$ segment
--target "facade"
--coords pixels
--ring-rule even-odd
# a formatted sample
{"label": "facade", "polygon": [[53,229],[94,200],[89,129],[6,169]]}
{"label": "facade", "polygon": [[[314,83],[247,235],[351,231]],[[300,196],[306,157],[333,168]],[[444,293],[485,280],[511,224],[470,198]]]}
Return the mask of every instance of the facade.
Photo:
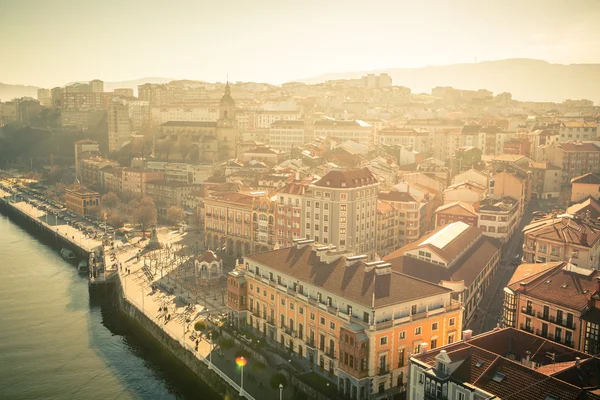
{"label": "facade", "polygon": [[374,143],[374,133],[371,125],[363,121],[357,120],[353,121],[337,120],[319,120],[314,122],[314,136],[317,137],[321,136],[337,138],[342,141],[351,140],[364,144],[371,145]]}
{"label": "facade", "polygon": [[68,92],[68,91],[61,94],[61,105],[62,109],[86,109],[107,110],[107,96],[103,93],[81,92]]}
{"label": "facade", "polygon": [[147,183],[152,181],[164,179],[164,174],[161,172],[135,168],[122,168],[122,193],[127,196],[140,198],[146,196],[147,192]]}
{"label": "facade", "polygon": [[546,150],[546,159],[552,164],[562,169],[562,186],[568,186],[570,180],[576,177],[581,176],[589,172],[600,173],[600,149],[595,143],[585,142],[587,143],[577,142],[568,142],[559,144],[552,144]]}
{"label": "facade", "polygon": [[110,104],[107,115],[108,125],[108,149],[109,153],[118,151],[131,140],[132,131],[129,116],[129,111],[128,106],[115,102]]}
{"label": "facade", "polygon": [[600,257],[600,227],[596,221],[589,218],[589,214],[585,215],[572,215],[566,214],[558,215],[554,213],[545,218],[533,222],[524,228],[523,263],[539,263],[563,261],[568,261],[577,266],[590,269],[599,269]]}
{"label": "facade", "polygon": [[379,184],[376,178],[367,168],[343,171],[335,170],[331,171],[309,186],[303,197],[302,228],[302,238],[311,239],[318,243],[331,244],[342,249],[347,249],[357,254],[367,254],[371,258],[376,250],[376,204]]}
{"label": "facade", "polygon": [[[395,229],[393,242],[394,247],[392,251],[398,248],[415,241],[425,234],[425,232],[432,228],[427,211],[429,200],[417,196],[408,192],[394,191],[379,191],[378,196],[378,200],[386,203],[394,207],[397,211],[394,225]],[[381,231],[378,230],[378,236]]]}
{"label": "facade", "polygon": [[510,197],[505,197],[501,198],[488,198],[480,202],[478,212],[479,213],[478,226],[485,235],[497,239],[504,244],[510,239],[517,228],[521,219],[519,215],[519,205],[518,201]]}
{"label": "facade", "polygon": [[597,200],[600,200],[600,175],[590,172],[586,174],[581,176],[571,179],[571,202],[578,202],[587,198],[591,197]]}
{"label": "facade", "polygon": [[208,104],[187,104],[183,105],[179,104],[174,104],[151,107],[151,119],[154,124],[160,125],[170,121],[204,122],[216,122],[219,117],[219,108],[217,103],[210,103]]}
{"label": "facade", "polygon": [[102,171],[104,168],[109,166],[114,167],[118,167],[119,163],[116,161],[97,156],[93,157],[85,158],[79,161],[79,166],[77,176],[81,183],[88,187],[96,189],[102,187]]}
{"label": "facade", "polygon": [[501,170],[493,174],[490,184],[489,197],[494,198],[511,197],[518,201],[518,214],[520,219],[523,215],[526,207],[531,199],[532,187],[532,183],[531,172],[516,168],[512,171],[508,170]]}
{"label": "facade", "polygon": [[101,169],[100,173],[101,179],[101,184],[103,189],[108,192],[113,192],[116,194],[122,194],[123,190],[123,168],[117,167],[108,166]]}
{"label": "facade", "polygon": [[443,191],[444,204],[455,203],[453,202],[461,201],[471,205],[475,205],[485,198],[487,192],[487,188],[474,182],[468,181],[465,182],[457,183],[450,186]]}
{"label": "facade", "polygon": [[74,154],[76,177],[80,176],[79,175],[79,162],[80,160],[94,156],[98,156],[100,153],[100,148],[98,142],[93,141],[89,139],[81,140],[74,143]]}
{"label": "facade", "polygon": [[453,298],[461,302],[464,308],[464,320],[467,324],[471,319],[498,269],[500,255],[501,243],[495,239],[487,237],[476,227],[472,227],[463,222],[457,222],[440,227],[417,241],[401,248],[388,255],[383,259],[391,264],[393,270],[405,274],[433,283],[438,284],[453,290]]}
{"label": "facade", "polygon": [[285,153],[277,149],[273,148],[269,146],[260,146],[255,148],[245,151],[241,156],[242,161],[246,162],[251,161],[256,161],[263,162],[270,165],[276,165],[285,160]]}
{"label": "facade", "polygon": [[302,231],[301,227],[302,219],[302,213],[303,195],[308,187],[308,183],[300,182],[293,182],[286,185],[277,192],[278,203],[277,218],[277,245],[281,248],[293,246],[295,240],[301,238]]}
{"label": "facade", "polygon": [[377,139],[379,144],[391,146],[397,145],[407,147],[409,147],[418,152],[427,153],[431,151],[429,133],[424,131],[419,132],[414,129],[398,128],[386,128],[377,132]]}
{"label": "facade", "polygon": [[595,302],[600,292],[600,275],[598,271],[577,267],[566,261],[533,264],[522,264],[515,271],[504,291],[503,322],[504,326],[510,326],[587,353],[597,354],[600,342],[595,329],[588,330],[582,319],[586,318],[596,325],[599,321]]}
{"label": "facade", "polygon": [[99,193],[87,189],[83,186],[77,184],[65,190],[66,201],[65,201],[67,210],[71,211],[81,216],[86,216],[90,215],[90,209],[95,208],[99,209],[100,205],[100,197]]}
{"label": "facade", "polygon": [[96,79],[89,82],[91,92],[100,93],[104,92],[104,82],[100,80]]}
{"label": "facade", "polygon": [[307,133],[307,131],[312,131],[306,129],[305,121],[301,120],[280,120],[272,123],[269,129],[269,145],[274,148],[286,152],[290,152],[293,147],[301,146],[313,139]]}
{"label": "facade", "polygon": [[154,171],[163,172],[165,180],[175,182],[199,184],[208,180],[209,177],[213,175],[214,171],[213,165],[209,163],[193,164],[156,161],[148,161],[144,164],[146,169]]}
{"label": "facade", "polygon": [[146,195],[153,199],[159,213],[164,215],[169,206],[176,206],[184,209],[184,202],[191,192],[199,190],[202,186],[189,183],[171,182],[164,180],[155,180],[146,182]]}
{"label": "facade", "polygon": [[562,172],[560,168],[548,162],[531,162],[532,180],[532,198],[543,199],[547,199],[560,197],[562,176]]}
{"label": "facade", "polygon": [[[366,256],[349,256],[333,246],[317,247],[312,240],[298,240],[295,246],[245,257],[244,263],[228,275],[228,305],[231,319],[236,327],[245,326],[252,328],[270,345],[288,350],[291,357],[309,365],[318,373],[337,384],[343,394],[354,399],[384,399],[404,391],[406,379],[408,357],[426,348],[435,348],[460,339],[462,313],[459,303],[452,300],[448,289],[392,271],[384,261],[366,263]],[[392,290],[398,286],[407,290]]]}
{"label": "facade", "polygon": [[597,137],[597,122],[591,121],[580,120],[578,121],[564,121],[560,123],[559,131],[561,143],[572,141],[580,141],[591,140]]}
{"label": "facade", "polygon": [[377,203],[377,239],[376,243],[377,249],[377,254],[382,257],[390,253],[400,247],[398,238],[399,224],[399,211],[395,205],[384,201],[378,200]]}
{"label": "facade", "polygon": [[205,243],[209,248],[226,252],[237,257],[258,252],[264,252],[274,248],[276,241],[276,227],[275,223],[277,212],[276,202],[267,197],[265,192],[252,192],[248,193],[211,191],[204,197],[205,223]]}
{"label": "facade", "polygon": [[471,226],[478,226],[479,215],[476,209],[471,204],[460,201],[456,201],[444,205],[437,208],[435,212],[435,227],[436,229],[442,226],[456,222],[461,221]]}
{"label": "facade", "polygon": [[458,400],[507,399],[535,399],[546,400],[569,399],[598,399],[599,359],[566,346],[511,328],[494,330],[471,338],[469,330],[464,332],[465,340],[438,349],[413,356],[409,361],[408,400],[432,400],[437,399]]}

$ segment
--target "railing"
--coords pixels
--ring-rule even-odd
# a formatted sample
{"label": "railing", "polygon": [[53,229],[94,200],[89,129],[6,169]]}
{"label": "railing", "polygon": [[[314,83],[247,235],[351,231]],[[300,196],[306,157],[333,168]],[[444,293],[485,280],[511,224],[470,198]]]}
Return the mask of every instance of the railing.
{"label": "railing", "polygon": [[330,349],[328,346],[325,350],[325,352],[326,356],[332,359],[335,359],[336,357],[336,353],[334,349]]}
{"label": "railing", "polygon": [[378,368],[378,375],[384,375],[390,372],[389,364],[387,364],[383,366],[380,365]]}
{"label": "railing", "polygon": [[533,308],[529,307],[522,307],[521,310],[521,312],[527,315],[534,316],[535,316],[535,314],[533,310]]}
{"label": "railing", "polygon": [[566,346],[571,347],[575,346],[574,345],[573,341],[571,340],[565,340],[563,344]]}
{"label": "railing", "polygon": [[316,347],[315,340],[313,339],[310,339],[306,340],[306,345],[311,348],[316,349]]}
{"label": "railing", "polygon": [[525,332],[533,333],[533,328],[530,326],[528,326],[524,324],[520,324],[520,330],[527,331]]}

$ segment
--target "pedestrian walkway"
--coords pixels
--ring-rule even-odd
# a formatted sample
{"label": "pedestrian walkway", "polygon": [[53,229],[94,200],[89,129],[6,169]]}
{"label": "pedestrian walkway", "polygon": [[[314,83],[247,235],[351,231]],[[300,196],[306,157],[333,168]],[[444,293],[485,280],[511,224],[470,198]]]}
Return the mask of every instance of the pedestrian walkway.
{"label": "pedestrian walkway", "polygon": [[[168,335],[180,342],[182,346],[192,352],[197,358],[211,367],[226,381],[239,390],[241,382],[241,369],[235,364],[235,353],[240,349],[234,348],[222,351],[223,355],[219,355],[216,350],[218,343],[210,343],[207,338],[200,339],[196,351],[196,342],[191,336],[195,322],[204,319],[208,316],[207,309],[212,310],[218,306],[219,300],[207,302],[207,308],[199,304],[194,304],[194,298],[185,289],[173,282],[169,283],[162,279],[163,288],[157,288],[160,277],[149,277],[144,267],[143,257],[138,257],[139,252],[147,242],[134,242],[133,245],[116,253],[122,290],[126,300],[137,308],[164,330]],[[257,361],[250,357],[244,371],[244,388],[245,396],[249,399],[272,399],[279,398],[279,390],[271,389],[269,384],[270,377],[276,372],[267,365],[263,371],[257,371],[253,368]],[[174,233],[159,238],[164,245],[176,243],[179,238]],[[283,389],[283,399],[291,399],[293,394],[291,389]]]}

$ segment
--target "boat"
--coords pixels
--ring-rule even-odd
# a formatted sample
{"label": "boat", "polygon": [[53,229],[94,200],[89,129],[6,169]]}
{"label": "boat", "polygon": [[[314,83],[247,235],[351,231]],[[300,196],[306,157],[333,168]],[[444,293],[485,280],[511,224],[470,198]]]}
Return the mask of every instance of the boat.
{"label": "boat", "polygon": [[83,260],[79,262],[78,267],[78,272],[83,273],[89,272],[88,271],[88,262],[84,260]]}
{"label": "boat", "polygon": [[76,256],[71,250],[64,248],[60,251],[61,258],[62,257],[67,260],[73,260],[77,257]]}

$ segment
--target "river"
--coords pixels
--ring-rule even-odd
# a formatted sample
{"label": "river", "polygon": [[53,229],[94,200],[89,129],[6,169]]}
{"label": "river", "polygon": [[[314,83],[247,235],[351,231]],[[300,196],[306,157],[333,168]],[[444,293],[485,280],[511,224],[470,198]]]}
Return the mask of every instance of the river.
{"label": "river", "polygon": [[199,399],[214,400],[219,398],[186,369],[180,367],[150,343],[139,339],[128,331],[121,317],[110,307],[90,304],[86,278],[78,274],[75,267],[62,260],[57,252],[37,240],[0,214],[0,400],[35,399]]}

